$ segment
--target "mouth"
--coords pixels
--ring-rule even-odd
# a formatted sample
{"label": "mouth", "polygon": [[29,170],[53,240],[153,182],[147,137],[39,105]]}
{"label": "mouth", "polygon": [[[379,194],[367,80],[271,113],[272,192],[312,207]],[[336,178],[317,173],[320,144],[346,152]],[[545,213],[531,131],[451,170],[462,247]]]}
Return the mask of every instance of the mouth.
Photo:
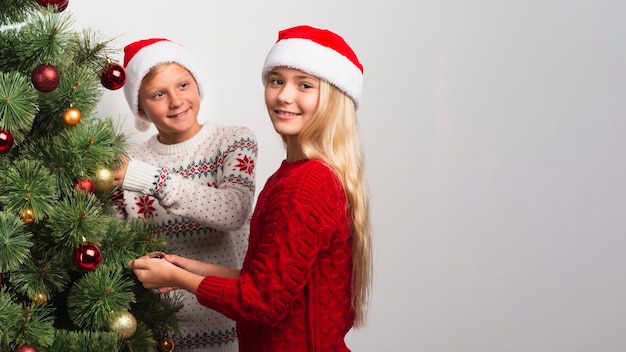
{"label": "mouth", "polygon": [[283,110],[274,110],[274,113],[275,111],[277,117],[283,119],[289,119],[300,116],[302,114],[296,113],[295,113]]}
{"label": "mouth", "polygon": [[170,115],[166,116],[170,119],[179,119],[184,118],[187,114],[189,110],[185,110],[185,111],[178,113],[179,114]]}

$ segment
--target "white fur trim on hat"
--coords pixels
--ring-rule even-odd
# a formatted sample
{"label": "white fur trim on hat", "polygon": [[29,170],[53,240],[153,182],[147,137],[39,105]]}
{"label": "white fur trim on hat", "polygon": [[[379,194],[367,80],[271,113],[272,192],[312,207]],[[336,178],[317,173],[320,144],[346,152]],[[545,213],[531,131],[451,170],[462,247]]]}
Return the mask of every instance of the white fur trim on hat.
{"label": "white fur trim on hat", "polygon": [[297,69],[327,81],[342,91],[354,101],[356,109],[358,108],[361,96],[363,81],[363,72],[349,59],[334,49],[305,38],[286,38],[278,41],[271,49],[267,56],[263,66],[262,75],[263,82],[265,82],[268,74],[273,68],[282,66]]}
{"label": "white fur trim on hat", "polygon": [[[191,73],[195,80],[198,87],[200,97],[202,100],[203,94],[202,85],[199,79],[199,68],[193,56],[181,45],[166,39],[163,39],[158,41],[147,44],[135,52],[130,54],[132,57],[125,57],[127,81],[124,86],[124,94],[129,107],[135,117],[135,127],[140,131],[145,131],[149,129],[151,122],[148,118],[139,115],[138,95],[142,80],[149,71],[154,67],[161,64],[174,62],[184,67]],[[129,44],[128,48],[134,45],[140,45],[141,41]]]}

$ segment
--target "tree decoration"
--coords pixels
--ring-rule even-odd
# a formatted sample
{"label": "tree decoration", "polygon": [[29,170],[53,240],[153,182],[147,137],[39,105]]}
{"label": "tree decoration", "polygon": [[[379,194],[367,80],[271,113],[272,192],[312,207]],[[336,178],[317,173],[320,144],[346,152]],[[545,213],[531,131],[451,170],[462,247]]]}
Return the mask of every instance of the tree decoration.
{"label": "tree decoration", "polygon": [[102,259],[102,254],[100,248],[95,244],[87,242],[76,248],[73,252],[72,258],[75,266],[79,269],[83,271],[92,271],[96,269],[99,265]]}
{"label": "tree decoration", "polygon": [[116,333],[123,339],[127,339],[133,336],[137,328],[137,322],[134,316],[130,312],[126,311],[122,311],[114,313],[111,320],[109,324],[109,330]]}
{"label": "tree decoration", "polygon": [[167,335],[169,334],[164,334],[157,347],[159,352],[172,352],[174,349],[174,345],[175,347],[174,341]]}
{"label": "tree decoration", "polygon": [[[0,352],[58,352],[63,351],[156,352],[164,332],[178,330],[177,313],[183,305],[182,299],[144,288],[127,265],[128,261],[150,252],[166,250],[166,236],[154,232],[154,223],[141,219],[121,219],[111,195],[115,192],[113,173],[129,145],[116,118],[98,116],[103,87],[101,80],[113,89],[123,81],[121,66],[108,66],[107,52],[120,50],[109,45],[115,41],[90,28],[74,30],[75,18],[68,10],[58,14],[68,6],[68,0],[0,0],[0,185]],[[114,312],[130,311],[133,316],[120,320],[112,320]],[[96,192],[96,172],[99,186],[103,193]],[[130,339],[121,339],[132,333],[136,323],[136,330]],[[102,77],[104,67],[111,70]]]}
{"label": "tree decoration", "polygon": [[67,7],[69,3],[69,0],[37,0],[37,3],[42,6],[47,8],[50,5],[57,5],[58,12],[60,12],[64,11]]}
{"label": "tree decoration", "polygon": [[13,141],[14,139],[12,134],[7,130],[0,130],[0,154],[4,154],[8,153],[11,149],[13,145]]}
{"label": "tree decoration", "polygon": [[101,75],[101,84],[106,88],[111,90],[115,90],[119,89],[123,87],[126,81],[126,71],[124,67],[118,63],[114,62],[108,62],[103,71]]}
{"label": "tree decoration", "polygon": [[74,180],[74,185],[75,189],[89,193],[94,193],[95,189],[95,183],[93,180],[81,178],[78,178]]}
{"label": "tree decoration", "polygon": [[29,224],[35,223],[34,222],[36,217],[33,208],[29,205],[27,205],[22,212],[21,214],[20,212],[20,217],[24,223]]}
{"label": "tree decoration", "polygon": [[46,293],[40,291],[34,294],[31,300],[35,305],[41,307],[45,306],[48,302],[48,297]]}
{"label": "tree decoration", "polygon": [[54,65],[50,64],[38,64],[32,72],[31,77],[31,81],[33,85],[37,90],[45,93],[50,92],[56,89],[60,82],[61,76],[59,71]]}
{"label": "tree decoration", "polygon": [[38,350],[34,345],[30,344],[24,344],[19,346],[18,346],[11,352],[38,352]]}
{"label": "tree decoration", "polygon": [[108,168],[104,166],[98,166],[95,171],[94,175],[95,189],[98,192],[103,192],[113,187],[114,180],[114,176],[113,171]]}
{"label": "tree decoration", "polygon": [[82,114],[79,109],[73,106],[71,106],[63,112],[62,116],[62,120],[65,125],[71,127],[76,125],[80,122],[82,118]]}

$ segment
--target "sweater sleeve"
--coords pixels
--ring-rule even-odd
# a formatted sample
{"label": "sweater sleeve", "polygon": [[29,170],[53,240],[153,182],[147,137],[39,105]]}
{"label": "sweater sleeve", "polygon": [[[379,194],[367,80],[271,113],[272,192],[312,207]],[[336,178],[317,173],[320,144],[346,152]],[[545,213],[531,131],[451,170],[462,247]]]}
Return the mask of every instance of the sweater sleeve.
{"label": "sweater sleeve", "polygon": [[[129,163],[124,182],[124,188],[130,190],[153,196],[158,200],[160,204],[170,212],[215,229],[223,231],[235,230],[241,227],[247,220],[250,213],[255,191],[255,169],[257,154],[256,138],[250,128],[240,127],[232,131],[232,135],[228,138],[224,138],[217,152],[210,156],[216,160],[218,171],[221,175],[216,184],[199,183],[187,178],[166,166],[156,166],[133,158]],[[197,165],[198,168],[211,167],[206,165]]]}
{"label": "sweater sleeve", "polygon": [[345,211],[345,196],[337,178],[326,166],[318,164],[313,170],[302,178],[293,180],[290,186],[275,192],[262,206],[261,212],[263,227],[253,231],[259,231],[258,242],[252,243],[239,279],[228,279],[209,276],[204,278],[196,294],[200,303],[233,319],[250,325],[263,326],[271,326],[278,323],[290,310],[295,300],[300,296],[310,277],[319,253],[328,247],[337,222],[345,220],[340,214]]}

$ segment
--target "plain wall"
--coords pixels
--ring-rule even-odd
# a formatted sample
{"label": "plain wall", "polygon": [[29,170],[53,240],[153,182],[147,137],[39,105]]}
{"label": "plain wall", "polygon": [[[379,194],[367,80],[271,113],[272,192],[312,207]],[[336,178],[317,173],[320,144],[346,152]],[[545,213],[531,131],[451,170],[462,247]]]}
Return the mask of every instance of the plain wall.
{"label": "plain wall", "polygon": [[[375,274],[369,326],[349,333],[347,340],[353,351],[512,352],[619,352],[626,351],[626,153],[626,4],[623,0],[553,1],[538,0],[512,1],[479,0],[401,1],[221,1],[110,0],[104,3],[70,0],[67,11],[74,13],[77,28],[92,28],[112,38],[120,51],[109,56],[121,63],[121,47],[132,41],[148,37],[166,37],[186,45],[200,60],[206,95],[201,110],[218,123],[247,125],[255,131],[260,147],[257,172],[259,190],[284,157],[282,144],[270,125],[264,105],[260,71],[264,59],[279,30],[299,23],[329,28],[341,34],[354,48],[365,67],[364,91],[359,116],[366,159],[374,229]],[[98,114],[119,118],[132,141],[143,139],[151,134],[134,133],[133,120],[121,91],[105,91]]]}

